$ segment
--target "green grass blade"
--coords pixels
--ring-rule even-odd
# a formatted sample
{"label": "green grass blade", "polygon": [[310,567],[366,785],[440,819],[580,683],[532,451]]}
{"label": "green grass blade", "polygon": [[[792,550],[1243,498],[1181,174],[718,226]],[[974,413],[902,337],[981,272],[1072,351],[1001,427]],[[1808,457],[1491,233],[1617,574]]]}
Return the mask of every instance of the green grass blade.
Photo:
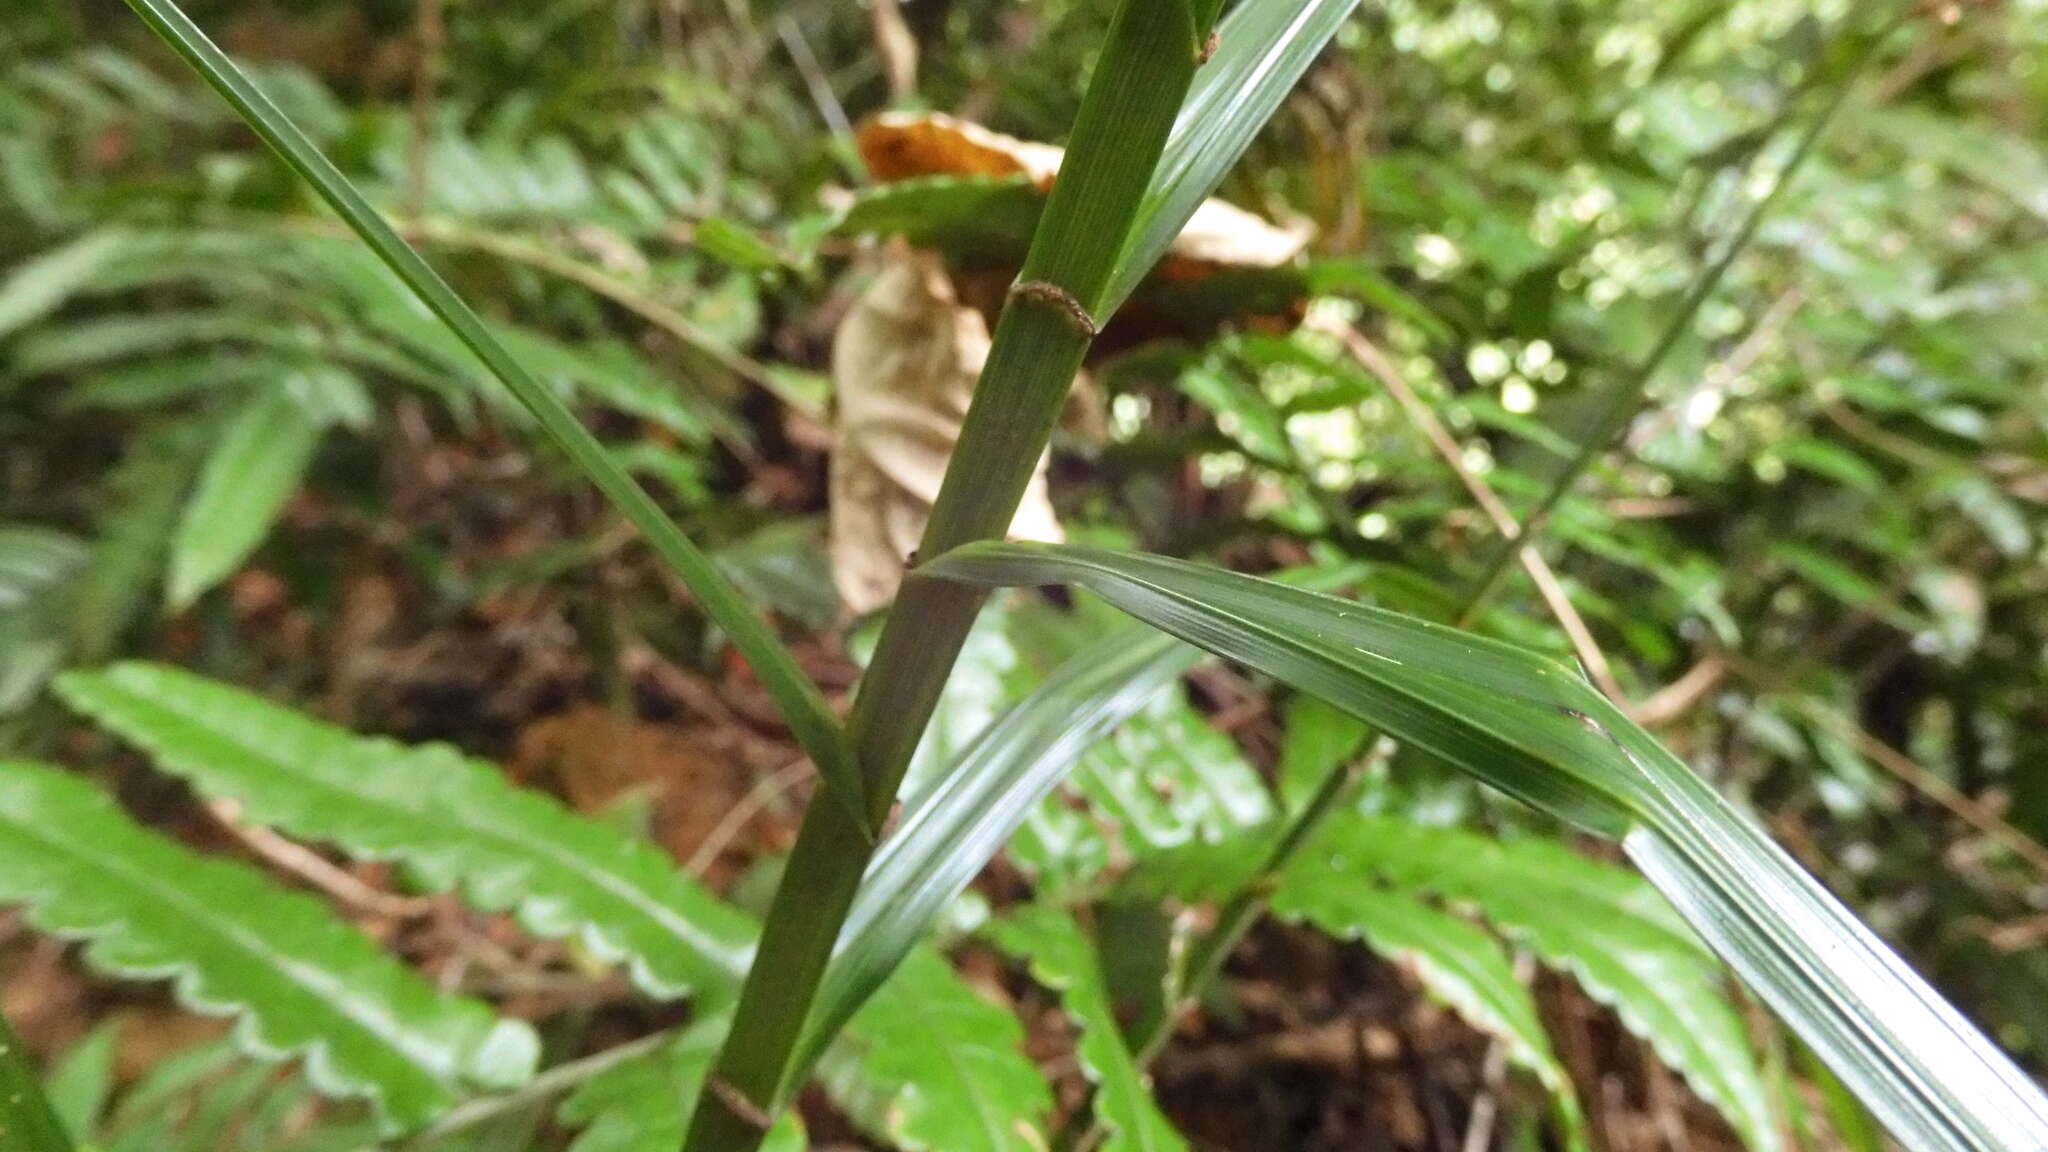
{"label": "green grass blade", "polygon": [[1199,654],[1163,635],[1127,631],[1107,638],[1064,662],[1046,682],[976,739],[952,766],[906,806],[902,819],[871,863],[842,931],[839,949],[823,983],[796,1067],[805,1068],[921,938],[944,906],[966,886],[1097,739],[1144,708],[1177,680]]}
{"label": "green grass blade", "polygon": [[709,616],[726,632],[774,699],[795,736],[841,801],[859,810],[860,784],[836,716],[789,652],[704,553],[695,547],[646,492],[581,424],[562,401],[518,362],[431,266],[406,244],[321,152],[171,0],[130,0],[130,6],[165,42],[191,65],[292,169],[305,179],[392,271],[476,354],[530,413],[550,440],[593,482],[686,582]]}
{"label": "green grass blade", "polygon": [[0,1148],[12,1152],[72,1152],[73,1146],[42,1088],[28,1054],[4,1016],[0,1016]]}
{"label": "green grass blade", "polygon": [[1488,559],[1463,618],[1469,621],[1490,597],[1524,547],[1543,526],[1557,505],[1635,416],[1665,362],[1693,329],[1693,320],[1756,235],[1823,138],[1854,89],[1856,79],[1887,37],[1881,34],[1872,39],[1801,134],[1769,192],[1752,206],[1716,258],[1695,277],[1650,351],[1624,379],[1603,394],[1595,417],[1570,460],[1551,480],[1535,504],[1521,517],[1522,529],[1515,536],[1502,540]]}
{"label": "green grass blade", "polygon": [[925,566],[935,576],[996,585],[1078,583],[1155,627],[1318,695],[1540,808],[1598,834],[1623,837],[1631,856],[1703,937],[1859,1095],[1897,1137],[1916,1148],[2015,1151],[2048,1147],[2048,1100],[1986,1039],[1754,825],[1582,679],[1551,660],[1504,643],[1285,585],[1159,557],[1079,548],[985,543],[962,548]]}
{"label": "green grass blade", "polygon": [[1357,5],[1358,0],[1248,0],[1234,9],[1218,28],[1215,52],[1198,70],[1140,205],[1136,224],[1120,254],[1105,294],[1103,312],[1112,311],[1129,296],[1233,165]]}

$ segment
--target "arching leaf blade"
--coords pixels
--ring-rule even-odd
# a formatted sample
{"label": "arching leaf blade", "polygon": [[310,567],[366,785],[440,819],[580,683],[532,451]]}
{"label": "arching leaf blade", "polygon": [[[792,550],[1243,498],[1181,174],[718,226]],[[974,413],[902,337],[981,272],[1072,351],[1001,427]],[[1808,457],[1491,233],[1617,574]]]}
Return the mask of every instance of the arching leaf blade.
{"label": "arching leaf blade", "polygon": [[1993,1045],[1749,821],[1581,679],[1542,657],[1467,633],[1263,580],[1160,557],[1056,546],[986,543],[960,548],[922,567],[930,575],[990,585],[1079,583],[1154,626],[1318,695],[1583,829],[1623,840],[1633,859],[1719,954],[1837,1071],[1900,1140],[1930,1149],[2036,1149],[2048,1145],[2048,1099]]}

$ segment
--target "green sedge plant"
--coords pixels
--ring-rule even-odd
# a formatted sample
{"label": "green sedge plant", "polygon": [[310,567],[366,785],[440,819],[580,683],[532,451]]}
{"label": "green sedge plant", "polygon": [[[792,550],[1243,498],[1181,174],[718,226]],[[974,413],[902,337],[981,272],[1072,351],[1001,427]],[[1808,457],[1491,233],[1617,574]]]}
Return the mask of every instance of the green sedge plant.
{"label": "green sedge plant", "polygon": [[[361,739],[172,669],[128,664],[62,678],[61,695],[206,795],[242,803],[255,821],[417,869],[425,883],[627,963],[649,993],[696,995],[702,1012],[685,1030],[536,1075],[537,1038],[474,1001],[431,990],[305,899],[267,891],[248,868],[206,864],[138,827],[82,781],[27,761],[6,765],[0,896],[30,903],[38,926],[83,939],[111,972],[173,972],[193,1000],[242,1008],[260,1050],[306,1054],[316,1085],[373,1100],[386,1128],[429,1147],[565,1094],[567,1113],[703,1152],[795,1146],[789,1099],[813,1074],[906,1146],[980,1147],[958,1116],[907,1113],[898,1091],[945,1061],[904,1068],[890,1058],[931,1039],[930,1013],[1001,1031],[923,943],[935,918],[1090,746],[1157,697],[1204,649],[1313,695],[1576,828],[1618,841],[1698,936],[1798,1033],[1898,1138],[1917,1148],[2038,1148],[2048,1143],[2048,1107],[2037,1088],[1757,829],[1569,668],[1505,644],[1329,595],[1330,573],[1277,583],[1140,553],[1001,544],[1001,536],[1089,344],[1351,11],[1354,1],[1242,3],[1224,22],[1210,0],[1124,0],[1116,8],[1055,186],[1001,318],[952,471],[845,724],[732,583],[267,98],[168,0],[130,0],[141,17],[194,67],[532,414],[538,427],[673,567],[767,687],[822,782],[763,923],[720,904],[623,836],[523,793],[452,751]],[[896,793],[993,585],[1080,584],[1159,633],[1121,633],[1076,653],[899,810]],[[1479,945],[1403,903],[1367,900],[1329,906],[1330,874],[1290,892],[1286,876],[1399,834],[1333,813],[1351,771],[1337,764],[1245,873],[1222,870],[1226,912],[1173,999],[1199,991],[1270,896],[1277,911],[1399,951]],[[1177,1014],[1169,1003],[1139,1036],[1122,1036],[1072,922],[1032,912],[998,924],[989,937],[1064,994],[1099,1082],[1095,1112],[1113,1135],[1144,1143],[1160,1121],[1142,1099],[1142,1069]],[[1475,603],[1611,436],[1770,203],[1762,203],[1690,293],[1659,343],[1482,581]],[[1448,997],[1516,1041],[1514,1060],[1554,1087],[1563,1082],[1501,972],[1480,962]],[[1045,1109],[1043,1085],[1011,1061],[966,1074],[954,1088],[995,1116]],[[66,1149],[17,1061],[8,1063],[29,1149]],[[161,880],[188,874],[205,900]]]}

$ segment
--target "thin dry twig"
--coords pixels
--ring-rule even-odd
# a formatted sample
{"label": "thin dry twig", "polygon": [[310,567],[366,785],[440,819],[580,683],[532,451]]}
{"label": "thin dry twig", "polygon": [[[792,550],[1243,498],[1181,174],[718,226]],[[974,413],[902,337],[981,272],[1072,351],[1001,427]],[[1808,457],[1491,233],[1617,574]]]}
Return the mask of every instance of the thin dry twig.
{"label": "thin dry twig", "polygon": [[421,217],[426,210],[430,180],[430,158],[434,111],[444,61],[445,29],[443,0],[421,0],[417,10],[415,36],[418,56],[413,84],[408,169],[407,214],[415,219]]}
{"label": "thin dry twig", "polygon": [[870,0],[869,8],[877,54],[882,62],[892,101],[901,101],[915,92],[919,53],[917,41],[904,18],[899,0]]}
{"label": "thin dry twig", "polygon": [[[1459,445],[1433,411],[1408,385],[1388,357],[1353,326],[1336,324],[1330,331],[1342,342],[1348,353],[1381,382],[1502,535],[1511,540],[1520,538],[1522,528],[1510,510],[1484,479],[1465,466]],[[1612,700],[1625,705],[1627,698],[1615,677],[1612,667],[1549,564],[1534,549],[1522,548],[1520,561],[1596,686]]]}
{"label": "thin dry twig", "polygon": [[727,811],[716,826],[710,831],[685,865],[685,871],[692,875],[701,875],[751,819],[779,796],[816,773],[809,759],[799,759],[758,782],[751,790]]}
{"label": "thin dry twig", "polygon": [[1675,680],[1642,701],[1629,708],[1630,716],[1645,727],[1652,727],[1670,722],[1688,711],[1725,678],[1728,669],[1726,663],[1718,655],[1710,654],[1702,659]]}
{"label": "thin dry twig", "polygon": [[1844,716],[1809,700],[1801,705],[1807,714],[1853,744],[1861,754],[1915,790],[1919,791],[2048,877],[2048,849],[1981,803]]}
{"label": "thin dry twig", "polygon": [[432,914],[437,904],[431,898],[398,896],[369,885],[315,852],[264,827],[242,822],[240,805],[233,800],[218,800],[207,805],[209,811],[226,831],[265,862],[297,878],[348,907],[363,913],[410,920]]}

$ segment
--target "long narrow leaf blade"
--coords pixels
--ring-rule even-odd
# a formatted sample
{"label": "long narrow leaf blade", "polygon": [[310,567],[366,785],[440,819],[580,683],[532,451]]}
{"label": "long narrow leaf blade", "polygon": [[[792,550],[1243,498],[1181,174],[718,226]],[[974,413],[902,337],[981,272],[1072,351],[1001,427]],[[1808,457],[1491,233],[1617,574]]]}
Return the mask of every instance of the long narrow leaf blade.
{"label": "long narrow leaf blade", "polygon": [[21,1152],[72,1152],[74,1146],[43,1088],[30,1057],[4,1016],[0,1016],[0,1147]]}
{"label": "long narrow leaf blade", "polygon": [[533,416],[545,434],[591,480],[677,572],[754,669],[805,751],[811,755],[834,796],[860,813],[858,777],[834,713],[795,660],[709,558],[697,548],[555,394],[520,363],[432,268],[405,242],[316,147],[171,0],[130,0],[130,5],[152,30],[191,65],[295,172],[306,180],[417,297],[477,355]]}
{"label": "long narrow leaf blade", "polygon": [[1147,188],[1136,221],[1112,274],[1103,311],[1105,315],[1128,297],[1258,133],[1353,10],[1359,0],[1249,0],[1233,10],[1217,29],[1215,51],[1197,72]]}
{"label": "long narrow leaf blade", "polygon": [[901,822],[873,859],[841,933],[838,952],[826,975],[797,1067],[804,1069],[920,939],[943,907],[967,885],[1096,740],[1143,708],[1178,679],[1199,653],[1164,636],[1128,634],[1108,637],[1066,661],[1038,690],[987,729],[952,767],[906,806]]}
{"label": "long narrow leaf blade", "polygon": [[1918,1149],[2035,1151],[2048,1146],[2048,1100],[2013,1064],[1749,821],[1581,679],[1541,656],[1442,626],[1241,575],[1165,558],[1087,549],[980,543],[957,550],[923,567],[929,575],[997,585],[1078,583],[1156,627],[1320,696],[1589,831],[1619,837],[1649,876],[1706,939],[1862,1097],[1894,1135]]}

